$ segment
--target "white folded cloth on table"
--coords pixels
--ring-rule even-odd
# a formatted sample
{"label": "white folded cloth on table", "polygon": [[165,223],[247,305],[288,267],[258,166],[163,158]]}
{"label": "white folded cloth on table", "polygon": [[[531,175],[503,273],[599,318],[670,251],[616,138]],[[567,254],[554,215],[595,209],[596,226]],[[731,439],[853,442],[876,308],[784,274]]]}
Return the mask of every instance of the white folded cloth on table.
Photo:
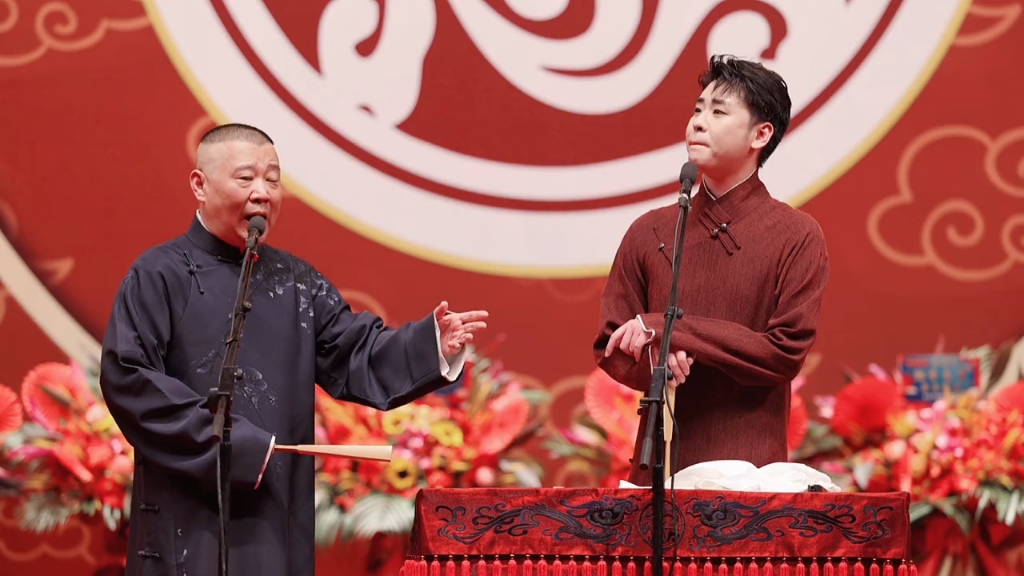
{"label": "white folded cloth on table", "polygon": [[[770,463],[758,469],[750,462],[735,460],[721,460],[694,464],[674,474],[674,488],[679,489],[693,489],[758,492],[796,493],[808,491],[809,487],[816,485],[830,492],[838,492],[842,490],[833,483],[828,475],[802,464],[787,462]],[[619,488],[642,488],[621,480]],[[672,478],[665,482],[666,487],[673,487]]]}

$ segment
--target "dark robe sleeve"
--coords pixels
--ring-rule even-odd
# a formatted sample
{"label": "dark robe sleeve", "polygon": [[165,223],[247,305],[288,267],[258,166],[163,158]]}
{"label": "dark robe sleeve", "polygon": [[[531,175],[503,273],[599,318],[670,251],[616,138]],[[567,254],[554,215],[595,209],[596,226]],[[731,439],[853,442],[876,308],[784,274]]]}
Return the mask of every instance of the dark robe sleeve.
{"label": "dark robe sleeve", "polygon": [[[777,307],[762,333],[729,321],[685,315],[674,324],[670,350],[684,350],[702,363],[718,368],[741,384],[754,385],[776,385],[791,382],[799,373],[805,358],[816,338],[823,296],[829,278],[828,257],[824,239],[819,228],[815,227],[797,243],[784,260],[776,289]],[[664,315],[643,314],[643,321],[658,334],[650,346],[660,347],[665,325]]]}
{"label": "dark robe sleeve", "polygon": [[638,219],[624,235],[613,262],[604,290],[601,302],[598,335],[593,345],[593,350],[598,366],[616,381],[637,390],[646,391],[650,386],[652,377],[650,361],[646,353],[642,354],[639,363],[633,357],[622,353],[615,353],[608,357],[604,357],[604,350],[613,332],[627,322],[648,309],[647,296],[647,279],[643,271],[641,258],[636,249],[636,238],[642,222]]}
{"label": "dark robe sleeve", "polygon": [[[433,313],[421,320],[405,324],[397,329],[386,327],[381,318],[367,312],[354,313],[332,284],[315,272],[314,281],[318,287],[312,303],[315,319],[317,383],[332,397],[386,411],[405,404],[452,383],[441,375],[441,359]],[[465,376],[462,372],[456,382]]]}
{"label": "dark robe sleeve", "polygon": [[[104,399],[115,421],[127,439],[146,462],[198,479],[206,487],[215,488],[218,444],[212,436],[213,416],[206,407],[206,400],[181,381],[166,375],[164,359],[173,326],[171,297],[187,298],[187,286],[181,295],[173,294],[166,278],[156,271],[133,266],[116,295],[102,350],[100,384]],[[242,488],[255,488],[270,446],[272,436],[238,415],[232,415],[232,482]]]}

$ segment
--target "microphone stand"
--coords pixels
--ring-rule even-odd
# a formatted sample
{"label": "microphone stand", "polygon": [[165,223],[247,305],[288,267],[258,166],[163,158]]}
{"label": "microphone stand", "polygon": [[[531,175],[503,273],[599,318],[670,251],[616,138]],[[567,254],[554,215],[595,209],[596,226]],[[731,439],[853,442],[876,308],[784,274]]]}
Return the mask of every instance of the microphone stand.
{"label": "microphone stand", "polygon": [[256,244],[261,231],[250,227],[236,295],[236,299],[229,334],[226,340],[226,352],[219,375],[218,387],[210,390],[208,398],[208,409],[214,414],[213,437],[219,444],[217,463],[217,496],[219,512],[219,576],[228,576],[228,535],[227,526],[230,518],[231,476],[231,420],[230,415],[235,385],[242,381],[243,373],[242,369],[236,365],[238,351],[246,314],[253,308],[248,296],[254,265],[259,259]]}
{"label": "microphone stand", "polygon": [[667,359],[670,352],[671,337],[675,321],[683,316],[683,310],[675,305],[678,300],[678,287],[685,231],[691,205],[690,196],[693,183],[688,179],[683,179],[679,197],[679,213],[677,221],[672,271],[673,276],[668,306],[665,312],[665,326],[661,343],[659,361],[653,369],[652,379],[648,397],[641,398],[640,403],[648,411],[647,426],[641,449],[639,468],[644,471],[651,468],[653,455],[652,488],[653,493],[652,564],[652,576],[663,576],[664,561],[665,469],[666,464],[664,422],[663,414],[668,375]]}

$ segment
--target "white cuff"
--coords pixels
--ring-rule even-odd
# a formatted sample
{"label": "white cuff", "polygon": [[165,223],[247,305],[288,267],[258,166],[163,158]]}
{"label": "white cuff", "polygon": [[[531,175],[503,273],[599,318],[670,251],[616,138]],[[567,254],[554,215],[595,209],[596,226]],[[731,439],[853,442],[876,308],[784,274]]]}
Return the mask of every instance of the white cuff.
{"label": "white cuff", "polygon": [[272,454],[276,445],[276,435],[273,435],[270,444],[269,448],[264,461],[263,466],[258,476],[254,489],[258,488],[261,482],[263,476],[267,467]]}
{"label": "white cuff", "polygon": [[439,369],[442,376],[450,382],[454,382],[462,372],[465,363],[466,355],[466,348],[464,347],[455,355],[449,360],[445,358],[441,350],[440,335],[440,331],[436,316],[434,319],[435,335],[437,344],[439,363]]}

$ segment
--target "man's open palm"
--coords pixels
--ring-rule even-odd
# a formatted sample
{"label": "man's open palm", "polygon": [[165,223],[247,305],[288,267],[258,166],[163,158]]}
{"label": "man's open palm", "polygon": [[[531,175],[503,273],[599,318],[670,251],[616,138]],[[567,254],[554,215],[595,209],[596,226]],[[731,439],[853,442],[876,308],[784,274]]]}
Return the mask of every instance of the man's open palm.
{"label": "man's open palm", "polygon": [[435,309],[434,313],[440,332],[440,344],[442,354],[447,358],[456,354],[462,350],[465,344],[473,341],[474,334],[486,328],[486,324],[483,320],[490,314],[486,311],[453,312],[448,309],[448,303],[444,301]]}

